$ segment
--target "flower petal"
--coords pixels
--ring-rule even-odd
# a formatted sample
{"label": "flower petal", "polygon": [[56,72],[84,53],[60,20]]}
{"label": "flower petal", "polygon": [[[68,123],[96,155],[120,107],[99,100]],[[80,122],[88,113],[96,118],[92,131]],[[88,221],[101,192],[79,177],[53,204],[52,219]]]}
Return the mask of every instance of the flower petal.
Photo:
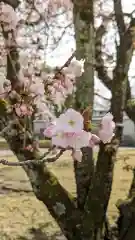
{"label": "flower petal", "polygon": [[79,149],[73,149],[72,154],[73,159],[79,162],[83,161],[82,160],[82,151]]}

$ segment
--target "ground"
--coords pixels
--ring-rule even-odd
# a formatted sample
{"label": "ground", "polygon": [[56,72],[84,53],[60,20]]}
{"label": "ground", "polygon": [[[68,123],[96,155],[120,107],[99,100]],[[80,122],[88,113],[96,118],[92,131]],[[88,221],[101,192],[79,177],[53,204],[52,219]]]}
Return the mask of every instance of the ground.
{"label": "ground", "polygon": [[[53,234],[57,231],[59,231],[58,227],[54,221],[49,214],[47,210],[42,203],[37,200],[33,194],[29,183],[26,175],[24,171],[21,167],[9,167],[0,165],[0,240],[27,240],[31,239],[36,240],[46,240],[45,235],[38,228],[43,229],[48,234]],[[114,180],[111,198],[108,209],[109,213],[109,217],[111,221],[115,220],[117,216],[117,209],[115,205],[118,199],[124,199],[128,192],[132,178],[132,172],[123,170],[124,163],[123,162],[123,158],[128,158],[128,163],[133,164],[134,162],[135,150],[119,150],[116,166],[115,164]],[[63,185],[70,191],[75,195],[75,188],[73,168],[71,159],[69,153],[65,153],[65,155],[55,163],[48,165],[51,169],[59,179],[62,185]],[[6,159],[9,160],[15,160],[15,157],[7,156]],[[27,231],[31,228],[32,235]],[[32,238],[33,234],[35,237]]]}

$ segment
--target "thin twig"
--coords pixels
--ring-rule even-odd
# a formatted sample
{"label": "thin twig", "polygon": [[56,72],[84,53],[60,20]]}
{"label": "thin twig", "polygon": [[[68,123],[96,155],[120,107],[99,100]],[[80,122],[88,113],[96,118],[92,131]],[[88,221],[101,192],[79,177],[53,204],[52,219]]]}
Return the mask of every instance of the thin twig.
{"label": "thin twig", "polygon": [[57,74],[63,70],[63,68],[67,67],[75,56],[76,52],[75,50],[72,54],[64,64],[63,66],[56,70],[56,72],[54,78],[55,78]]}
{"label": "thin twig", "polygon": [[53,157],[47,158],[40,160],[29,160],[17,162],[9,162],[8,160],[2,159],[0,160],[0,164],[8,166],[23,166],[32,164],[36,164],[38,165],[46,162],[49,163],[54,162],[63,154],[65,150],[60,150],[60,152]]}

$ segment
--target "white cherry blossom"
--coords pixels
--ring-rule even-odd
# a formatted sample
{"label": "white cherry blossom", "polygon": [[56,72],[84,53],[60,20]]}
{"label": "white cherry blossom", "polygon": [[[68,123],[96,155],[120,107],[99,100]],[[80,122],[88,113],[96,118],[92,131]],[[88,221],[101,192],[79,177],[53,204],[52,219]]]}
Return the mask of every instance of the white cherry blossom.
{"label": "white cherry blossom", "polygon": [[73,149],[72,151],[72,155],[73,159],[79,162],[83,161],[82,160],[82,151],[79,149]]}
{"label": "white cherry blossom", "polygon": [[83,124],[84,120],[82,115],[78,112],[71,108],[69,108],[65,113],[61,114],[59,118],[57,120],[57,129],[64,132],[79,132],[83,130]]}

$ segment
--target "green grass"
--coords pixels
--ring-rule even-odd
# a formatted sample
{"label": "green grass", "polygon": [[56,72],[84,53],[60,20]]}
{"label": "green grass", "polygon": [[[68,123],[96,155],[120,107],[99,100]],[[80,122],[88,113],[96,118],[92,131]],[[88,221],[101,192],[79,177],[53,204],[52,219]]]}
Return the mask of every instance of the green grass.
{"label": "green grass", "polygon": [[[47,240],[45,237],[44,231],[49,235],[55,234],[59,229],[57,225],[48,212],[45,206],[41,202],[37,200],[33,193],[27,177],[24,171],[21,167],[11,167],[0,165],[0,231],[0,240],[30,240],[28,239],[37,240]],[[131,150],[125,151],[120,150],[118,155],[114,173],[114,179],[111,197],[109,204],[108,211],[110,220],[112,221],[116,218],[118,213],[115,204],[119,198],[124,199],[128,193],[128,189],[129,189],[132,178],[132,173],[123,170],[123,157],[129,158],[128,163],[132,165],[134,164],[134,159],[135,151]],[[48,164],[49,167],[54,173],[58,178],[62,185],[74,195],[76,194],[75,182],[74,180],[73,163],[68,150],[56,163]],[[6,159],[10,161],[16,161],[16,157],[7,157]],[[28,229],[33,228],[30,233]],[[23,238],[18,237],[23,235]]]}

